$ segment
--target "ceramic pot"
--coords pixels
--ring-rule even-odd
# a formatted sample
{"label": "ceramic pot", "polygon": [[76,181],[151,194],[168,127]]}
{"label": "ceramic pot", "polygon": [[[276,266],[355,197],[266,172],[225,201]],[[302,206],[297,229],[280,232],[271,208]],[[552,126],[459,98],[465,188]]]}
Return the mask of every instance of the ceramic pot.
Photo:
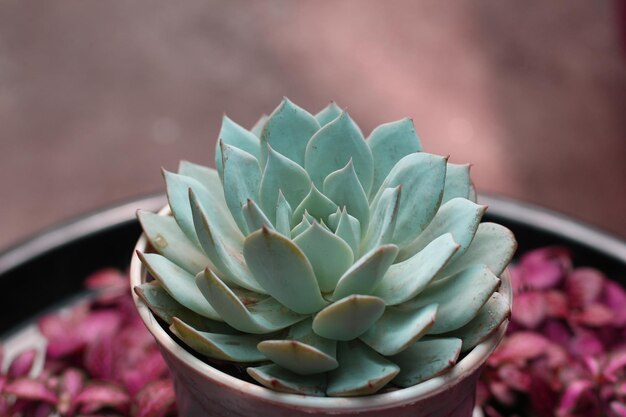
{"label": "ceramic pot", "polygon": [[[406,417],[471,417],[474,408],[476,383],[483,365],[504,336],[508,322],[504,322],[497,331],[467,354],[449,372],[408,388],[370,396],[343,398],[315,397],[277,392],[240,379],[218,370],[199,359],[183,347],[167,332],[140,298],[133,294],[136,306],[146,326],[155,338],[168,365],[175,384],[179,412],[181,417],[216,416],[256,417],[261,416],[281,417],[318,416]],[[137,244],[131,263],[130,274],[131,288],[144,283],[150,278],[135,252],[149,252],[149,243],[143,234]],[[511,300],[510,282],[506,270],[502,277],[501,293]],[[170,210],[166,207],[159,214],[168,215]]]}

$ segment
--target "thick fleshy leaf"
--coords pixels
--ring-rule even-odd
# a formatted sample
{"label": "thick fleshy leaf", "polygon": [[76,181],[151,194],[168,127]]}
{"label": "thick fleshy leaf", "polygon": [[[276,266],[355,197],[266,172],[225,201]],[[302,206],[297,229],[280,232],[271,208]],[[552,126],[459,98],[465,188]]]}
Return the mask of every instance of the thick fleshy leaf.
{"label": "thick fleshy leaf", "polygon": [[202,252],[182,231],[173,217],[167,216],[162,216],[154,213],[138,210],[137,216],[145,234],[153,247],[161,254],[189,272],[194,274],[202,270],[207,267],[214,267],[213,263]]}
{"label": "thick fleshy leaf", "polygon": [[326,338],[345,341],[354,339],[362,334],[374,323],[381,317],[385,309],[384,301],[376,297],[364,295],[351,295],[333,303],[320,311],[314,318],[312,327],[316,334]]}
{"label": "thick fleshy leaf", "polygon": [[389,305],[394,305],[402,303],[416,296],[428,285],[458,249],[459,245],[453,239],[451,234],[447,233],[430,242],[424,249],[409,259],[391,266],[380,283],[375,289],[373,294],[383,299]]}
{"label": "thick fleshy leaf", "polygon": [[292,238],[293,239],[294,239],[310,227],[311,223],[308,219],[309,215],[308,217],[305,213],[302,217],[302,218],[301,222],[292,229],[290,233]]}
{"label": "thick fleshy leaf", "polygon": [[376,193],[387,176],[393,167],[399,160],[408,155],[422,150],[421,144],[411,119],[406,118],[397,121],[383,124],[375,128],[368,137],[367,142],[372,152],[374,163],[374,177],[373,181],[372,192]]}
{"label": "thick fleshy leaf", "polygon": [[438,306],[433,304],[416,310],[406,311],[394,308],[387,308],[382,316],[370,329],[360,336],[360,339],[379,353],[385,356],[389,356],[397,354],[407,348],[424,335],[431,327],[435,321]]}
{"label": "thick fleshy leaf", "polygon": [[428,334],[439,334],[458,329],[472,320],[491,296],[501,281],[483,265],[468,268],[457,274],[431,283],[428,287],[413,300],[401,305],[403,309],[415,309],[424,307],[431,304],[439,304],[436,322]]}
{"label": "thick fleshy leaf", "polygon": [[216,169],[192,163],[188,161],[180,161],[178,169],[179,174],[195,179],[201,183],[208,191],[211,201],[211,205],[219,208],[222,214],[221,219],[229,221],[232,227],[237,228],[228,209],[224,195],[222,181]]}
{"label": "thick fleshy leaf", "polygon": [[317,222],[313,222],[309,228],[292,240],[303,252],[310,263],[312,267],[320,289],[324,293],[332,292],[338,281],[342,275],[353,263],[353,254],[351,248],[339,237],[321,226]]}
{"label": "thick fleshy leaf", "polygon": [[198,243],[189,202],[189,189],[193,190],[199,202],[215,224],[224,240],[231,242],[242,242],[243,236],[236,226],[233,224],[232,217],[228,211],[224,211],[220,204],[216,204],[212,194],[205,186],[196,179],[182,175],[173,173],[166,171],[162,171],[165,179],[168,201],[173,215],[181,229],[192,242]]}
{"label": "thick fleshy leaf", "polygon": [[497,330],[502,323],[510,316],[510,307],[509,302],[500,292],[495,292],[480,310],[474,319],[462,327],[449,334],[449,336],[460,338],[462,341],[462,352],[468,351],[483,341],[490,335]]}
{"label": "thick fleshy leaf", "polygon": [[271,221],[265,216],[265,214],[254,201],[248,199],[242,210],[245,221],[250,232],[258,230],[265,226],[273,230],[273,225]]}
{"label": "thick fleshy leaf", "polygon": [[452,367],[456,362],[460,353],[462,343],[460,339],[454,338],[437,338],[429,340],[422,340],[418,341],[408,348],[397,355],[389,358],[394,362],[400,366],[400,372],[393,381],[401,387],[408,387],[431,378],[444,372]]}
{"label": "thick fleshy leaf", "polygon": [[201,316],[209,318],[213,320],[222,321],[219,315],[207,301],[200,292],[195,283],[194,275],[190,274],[166,258],[160,255],[151,253],[145,254],[138,252],[140,260],[150,273],[161,285],[167,292],[167,293],[179,303]]}
{"label": "thick fleshy leaf", "polygon": [[371,152],[364,139],[360,129],[344,111],[340,116],[322,128],[312,137],[307,146],[304,165],[313,182],[318,188],[322,187],[325,178],[331,173],[344,167],[352,159],[357,176],[366,194],[369,194],[372,185],[373,175],[373,161]]}
{"label": "thick fleshy leaf", "polygon": [[323,194],[313,185],[307,195],[296,208],[293,214],[292,223],[299,221],[306,212],[315,219],[321,221],[327,222],[330,215],[334,213],[338,208],[336,204]]}
{"label": "thick fleshy leaf", "polygon": [[330,373],[326,393],[330,397],[362,396],[375,393],[382,388],[398,374],[400,370],[398,366],[384,358],[360,341],[338,343],[338,352],[339,368]]}
{"label": "thick fleshy leaf", "polygon": [[397,224],[398,214],[398,210],[401,202],[402,186],[399,185],[394,188],[388,188],[382,193],[381,197],[372,212],[368,229],[360,246],[360,252],[364,253],[382,244],[391,243],[393,234]]}
{"label": "thick fleshy leaf", "polygon": [[433,240],[446,233],[451,233],[453,238],[461,246],[450,261],[452,262],[463,254],[469,246],[475,234],[481,219],[486,209],[486,206],[478,205],[466,199],[457,198],[449,201],[441,206],[436,215],[428,226],[415,240],[405,247],[400,250],[399,260],[407,259],[423,249]]}
{"label": "thick fleshy leaf", "polygon": [[244,288],[261,293],[265,293],[262,287],[256,281],[252,275],[243,259],[243,242],[229,245],[227,241],[222,240],[220,234],[216,233],[215,226],[207,215],[204,209],[199,203],[192,189],[189,198],[196,234],[205,253],[212,261],[221,277],[231,283]]}
{"label": "thick fleshy leaf", "polygon": [[309,314],[318,311],[327,304],[322,297],[312,266],[300,248],[287,238],[277,232],[264,228],[249,235],[244,244],[244,257],[259,284],[278,301],[289,309],[301,314]]}
{"label": "thick fleshy leaf", "polygon": [[345,207],[348,213],[359,220],[361,227],[361,232],[364,233],[367,229],[369,222],[369,203],[366,195],[358,179],[351,158],[346,166],[329,174],[325,179],[323,185],[324,195],[328,196],[332,201],[340,207]]}
{"label": "thick fleshy leaf", "polygon": [[439,207],[445,183],[446,162],[447,158],[435,155],[419,152],[404,157],[392,168],[372,202],[371,206],[375,212],[381,196],[387,188],[401,186],[403,195],[398,210],[398,219],[392,242],[398,244],[401,248],[413,240],[423,231],[433,218]]}
{"label": "thick fleshy leaf", "polygon": [[341,115],[342,111],[340,107],[332,100],[327,106],[314,116],[320,125],[321,128],[334,120]]}
{"label": "thick fleshy leaf", "polygon": [[274,299],[269,298],[246,306],[233,290],[232,290],[211,271],[207,269],[196,277],[196,284],[202,294],[219,314],[224,321],[234,328],[246,333],[263,334],[274,332],[290,326],[306,318],[288,310]]}
{"label": "thick fleshy leaf", "polygon": [[353,253],[353,257],[356,258],[359,254],[359,247],[361,236],[360,222],[354,217],[348,214],[345,206],[341,212],[338,208],[337,212],[329,216],[329,223],[334,230],[336,235],[344,240],[350,247]]}
{"label": "thick fleshy leaf", "polygon": [[269,148],[268,159],[263,174],[260,187],[260,198],[261,206],[270,219],[274,222],[279,191],[281,191],[291,207],[297,207],[300,203],[307,195],[311,188],[311,181],[308,174],[301,166],[284,156]]}
{"label": "thick fleshy leaf", "polygon": [[326,387],[326,374],[322,374],[305,376],[296,374],[274,364],[253,367],[247,367],[247,373],[260,384],[270,389],[275,391],[313,396],[324,396],[324,392]]}
{"label": "thick fleshy leaf", "polygon": [[367,253],[354,263],[343,275],[338,282],[335,290],[332,295],[332,299],[337,300],[353,294],[370,295],[384,276],[396,258],[398,251],[397,245],[383,245]]}
{"label": "thick fleshy leaf", "polygon": [[214,359],[246,363],[266,360],[265,355],[257,349],[257,344],[267,338],[262,336],[246,334],[219,334],[200,331],[197,330],[175,317],[169,329],[187,345],[200,354]]}
{"label": "thick fleshy leaf", "polygon": [[284,98],[280,105],[276,108],[267,121],[260,137],[261,143],[261,166],[265,166],[267,159],[267,146],[268,144],[279,153],[300,165],[304,167],[305,151],[308,143],[312,136],[319,130],[320,126],[314,116],[285,98]]}
{"label": "thick fleshy leaf", "polygon": [[470,168],[470,164],[463,164],[463,165],[448,163],[446,172],[444,193],[442,200],[442,204],[454,198],[462,198],[469,199],[471,190]]}
{"label": "thick fleshy leaf", "polygon": [[279,340],[269,340],[259,343],[258,348],[266,356],[275,363],[286,369],[301,375],[308,375],[322,373],[337,368],[338,364],[336,357],[336,341],[320,337],[313,332],[311,326],[312,322],[309,318],[308,320],[298,323],[291,327],[289,333],[286,338]]}
{"label": "thick fleshy leaf", "polygon": [[482,264],[486,265],[496,276],[500,276],[513,257],[517,247],[517,242],[512,232],[508,229],[498,224],[488,222],[479,224],[473,239],[465,252],[445,267],[440,276],[449,276],[471,265]]}
{"label": "thick fleshy leaf", "polygon": [[224,114],[215,151],[215,165],[219,174],[220,178],[223,178],[223,157],[221,143],[237,148],[253,156],[258,160],[260,153],[260,142],[257,136],[253,133],[237,124],[225,115]]}
{"label": "thick fleshy leaf", "polygon": [[246,223],[242,213],[242,208],[249,198],[258,203],[261,177],[261,170],[257,159],[252,155],[235,147],[220,142],[222,150],[224,170],[223,177],[223,182],[225,199],[232,216],[240,229],[244,234],[248,232]]}
{"label": "thick fleshy leaf", "polygon": [[269,117],[267,114],[263,114],[250,130],[254,135],[260,138],[263,129]]}
{"label": "thick fleshy leaf", "polygon": [[177,317],[189,325],[199,330],[208,331],[215,333],[237,333],[235,330],[222,321],[214,321],[200,315],[185,307],[169,295],[161,286],[157,280],[134,287],[134,290],[155,315],[171,325],[172,317]]}
{"label": "thick fleshy leaf", "polygon": [[275,227],[278,232],[290,238],[291,223],[292,213],[292,209],[290,205],[285,198],[281,190],[279,190],[277,203],[275,213],[276,211],[276,216]]}

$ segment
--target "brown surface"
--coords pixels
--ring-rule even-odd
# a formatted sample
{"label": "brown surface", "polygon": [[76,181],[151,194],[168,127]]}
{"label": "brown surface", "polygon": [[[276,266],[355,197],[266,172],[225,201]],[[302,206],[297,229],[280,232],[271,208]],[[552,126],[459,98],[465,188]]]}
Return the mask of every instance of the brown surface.
{"label": "brown surface", "polygon": [[251,125],[260,113],[271,111],[283,95],[315,112],[332,99],[346,107],[367,133],[377,124],[407,116],[413,117],[427,151],[452,155],[453,162],[471,161],[479,190],[501,193],[557,209],[626,236],[626,164],[626,62],[620,43],[616,3],[610,1],[528,2],[469,1],[264,1],[108,2],[86,1],[28,2],[4,1],[0,10],[0,194],[0,248],[60,220],[131,196],[163,189],[159,167],[174,169],[180,158],[208,164],[223,111],[244,125]]}

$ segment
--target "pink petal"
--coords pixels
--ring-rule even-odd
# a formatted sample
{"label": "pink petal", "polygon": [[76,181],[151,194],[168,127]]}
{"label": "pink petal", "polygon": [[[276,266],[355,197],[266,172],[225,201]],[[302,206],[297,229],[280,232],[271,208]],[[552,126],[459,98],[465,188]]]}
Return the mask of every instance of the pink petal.
{"label": "pink petal", "polygon": [[613,353],[610,358],[602,373],[605,378],[612,383],[617,382],[618,378],[626,372],[626,351],[623,350],[618,352]]}
{"label": "pink petal", "polygon": [[552,319],[546,321],[542,329],[541,328],[541,333],[547,337],[551,341],[556,344],[563,346],[567,346],[568,343],[572,336],[572,334],[568,327],[561,321]]}
{"label": "pink petal", "polygon": [[606,326],[613,323],[614,319],[613,313],[609,308],[597,303],[587,305],[580,311],[576,313],[573,313],[571,318],[574,322],[591,327],[599,327]]}
{"label": "pink petal", "polygon": [[559,400],[559,393],[554,391],[548,382],[540,377],[533,377],[529,394],[531,406],[531,408],[537,417],[554,417],[554,411]]}
{"label": "pink petal", "polygon": [[626,404],[616,401],[614,401],[610,403],[610,408],[612,415],[609,417],[626,417]]}
{"label": "pink petal", "polygon": [[626,292],[620,285],[613,281],[607,280],[605,283],[604,293],[602,299],[604,304],[613,311],[614,316],[614,320],[613,324],[617,326],[626,326]]}
{"label": "pink petal", "polygon": [[122,288],[127,289],[129,285],[127,275],[114,268],[106,268],[93,273],[86,278],[85,283],[86,288],[91,289],[101,289]]}
{"label": "pink petal", "polygon": [[532,329],[536,328],[544,319],[546,315],[546,304],[542,293],[535,291],[528,291],[515,296],[513,309],[511,317],[513,320],[527,328]]}
{"label": "pink petal", "polygon": [[577,327],[575,336],[570,340],[569,349],[570,353],[578,357],[591,356],[602,354],[604,351],[604,347],[600,339],[591,331],[580,328]]}
{"label": "pink petal", "polygon": [[544,354],[546,349],[550,345],[550,341],[543,336],[537,333],[528,331],[521,331],[512,335],[505,339],[500,348],[489,358],[489,363],[496,365],[501,363],[510,361],[516,363],[524,362],[527,360],[536,358]]}
{"label": "pink petal", "polygon": [[132,406],[131,413],[132,417],[164,417],[175,410],[175,394],[173,384],[171,379],[163,379],[151,383],[143,388],[136,396]]}
{"label": "pink petal", "polygon": [[503,364],[498,370],[498,375],[501,380],[507,385],[511,388],[515,390],[525,392],[529,390],[531,382],[531,378],[530,375],[522,371],[517,367],[511,364]]}
{"label": "pink petal", "polygon": [[163,358],[158,349],[154,349],[153,351],[145,354],[144,358],[134,364],[134,366],[124,367],[120,373],[121,375],[121,381],[125,386],[130,394],[133,395],[153,381],[168,375],[167,372],[167,366]]}
{"label": "pink petal", "polygon": [[7,375],[12,379],[27,376],[30,372],[37,356],[37,349],[28,349],[19,354],[11,363]]}
{"label": "pink petal", "polygon": [[515,393],[511,389],[508,385],[503,382],[499,381],[492,381],[489,386],[491,392],[498,402],[507,406],[511,406],[515,403],[516,399]]}
{"label": "pink petal", "polygon": [[568,416],[579,408],[583,408],[585,403],[589,401],[593,396],[593,385],[591,381],[583,380],[575,381],[568,386],[563,395],[559,404],[557,411],[557,416]]}
{"label": "pink petal", "polygon": [[77,324],[88,314],[88,306],[84,304],[79,304],[73,308],[59,313],[48,315],[39,320],[38,325],[40,330],[48,341],[47,351],[47,355],[52,358],[60,358],[77,352],[83,347],[84,343],[81,334],[76,330]]}
{"label": "pink petal", "polygon": [[89,382],[76,398],[75,402],[81,405],[80,409],[82,413],[92,413],[102,408],[107,407],[113,408],[121,411],[125,410],[129,403],[130,399],[127,393],[119,386],[113,383],[97,382]]}
{"label": "pink petal", "polygon": [[577,268],[570,272],[565,280],[565,289],[570,305],[574,307],[582,307],[598,299],[604,288],[604,283],[606,279],[600,271],[590,268]]}
{"label": "pink petal", "polygon": [[90,312],[79,324],[77,330],[80,334],[86,343],[91,343],[102,338],[109,337],[117,332],[121,324],[121,317],[118,312],[109,310]]}
{"label": "pink petal", "polygon": [[568,301],[566,295],[562,292],[558,290],[548,290],[543,293],[544,295],[546,307],[546,314],[551,317],[562,318],[567,317],[569,313],[569,308]]}
{"label": "pink petal", "polygon": [[558,247],[547,247],[529,252],[522,257],[518,267],[524,271],[524,283],[531,288],[538,289],[544,289],[551,288],[557,285],[561,280],[565,271],[569,270],[571,266],[570,254],[566,249]]}
{"label": "pink petal", "polygon": [[114,380],[115,373],[114,358],[115,340],[112,336],[111,336],[96,340],[89,344],[85,352],[84,359],[84,366],[85,368],[93,378],[107,380]]}
{"label": "pink petal", "polygon": [[59,401],[57,407],[59,412],[63,415],[73,415],[76,407],[75,399],[81,391],[84,385],[85,375],[80,371],[74,368],[69,368],[64,373],[60,380],[60,385],[58,389],[59,395]]}
{"label": "pink petal", "polygon": [[41,381],[23,377],[12,381],[4,387],[4,393],[14,395],[19,399],[35,401],[42,401],[54,404],[58,401],[58,399],[55,393],[47,387],[45,383]]}

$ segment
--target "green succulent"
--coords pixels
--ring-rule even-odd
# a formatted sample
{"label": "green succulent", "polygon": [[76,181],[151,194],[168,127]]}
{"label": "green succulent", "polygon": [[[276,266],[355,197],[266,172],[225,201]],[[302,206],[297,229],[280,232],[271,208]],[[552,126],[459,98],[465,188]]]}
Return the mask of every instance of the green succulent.
{"label": "green succulent", "polygon": [[504,270],[517,246],[511,232],[498,224],[480,222],[486,207],[476,203],[468,165],[449,164],[446,157],[424,153],[410,118],[384,124],[373,130],[367,140],[348,114],[333,103],[314,116],[285,98],[269,117],[265,116],[249,131],[224,116],[216,151],[216,170],[182,161],[178,173],[164,172],[171,217],[140,211],[138,217],[155,252],[138,254],[154,280],[134,289],[157,316],[166,321],[174,335],[204,358],[246,364],[248,374],[259,383],[273,390],[311,395],[352,396],[372,394],[384,387],[407,387],[438,375],[453,366],[462,353],[471,349],[497,329],[509,314],[509,303],[497,290]]}

